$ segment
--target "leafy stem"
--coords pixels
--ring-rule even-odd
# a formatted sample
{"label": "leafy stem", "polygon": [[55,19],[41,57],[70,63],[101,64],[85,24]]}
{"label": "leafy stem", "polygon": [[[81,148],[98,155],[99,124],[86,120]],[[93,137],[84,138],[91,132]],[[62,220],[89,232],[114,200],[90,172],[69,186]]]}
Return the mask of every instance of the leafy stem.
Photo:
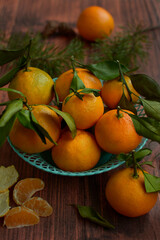
{"label": "leafy stem", "polygon": [[137,172],[137,162],[135,156],[135,151],[132,151],[132,155],[133,161],[134,172],[133,176],[134,178],[138,178],[139,176]]}

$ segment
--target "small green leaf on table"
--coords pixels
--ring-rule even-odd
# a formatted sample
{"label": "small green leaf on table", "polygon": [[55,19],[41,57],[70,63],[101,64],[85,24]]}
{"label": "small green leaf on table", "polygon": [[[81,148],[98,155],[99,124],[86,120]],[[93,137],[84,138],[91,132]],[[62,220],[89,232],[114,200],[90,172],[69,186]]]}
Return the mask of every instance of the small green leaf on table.
{"label": "small green leaf on table", "polygon": [[87,206],[76,205],[72,205],[76,207],[81,217],[86,219],[90,220],[90,221],[95,223],[106,228],[115,229],[115,227],[104,218],[96,211],[91,207]]}

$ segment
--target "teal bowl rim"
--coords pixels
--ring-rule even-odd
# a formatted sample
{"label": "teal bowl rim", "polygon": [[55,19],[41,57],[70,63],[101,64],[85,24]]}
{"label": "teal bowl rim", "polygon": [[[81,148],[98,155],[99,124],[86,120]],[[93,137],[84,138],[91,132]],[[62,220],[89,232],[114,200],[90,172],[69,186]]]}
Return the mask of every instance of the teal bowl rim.
{"label": "teal bowl rim", "polygon": [[[44,153],[34,154],[28,154],[20,151],[13,146],[9,138],[8,137],[8,141],[11,147],[17,154],[20,157],[31,165],[43,171],[58,175],[67,176],[90,176],[100,174],[114,169],[117,168],[125,163],[125,161],[120,161],[115,158],[115,155],[107,153],[102,151],[102,154],[100,160],[97,165],[93,168],[87,171],[79,172],[74,172],[64,171],[60,169],[54,165],[53,161],[47,162],[44,158],[47,157],[47,158],[51,157],[50,155],[50,151],[42,152]],[[135,150],[136,151],[137,151],[143,148],[146,143],[148,139],[144,138],[143,138],[140,144]],[[101,166],[101,163],[100,162],[104,162]],[[106,159],[107,157],[107,161]]]}

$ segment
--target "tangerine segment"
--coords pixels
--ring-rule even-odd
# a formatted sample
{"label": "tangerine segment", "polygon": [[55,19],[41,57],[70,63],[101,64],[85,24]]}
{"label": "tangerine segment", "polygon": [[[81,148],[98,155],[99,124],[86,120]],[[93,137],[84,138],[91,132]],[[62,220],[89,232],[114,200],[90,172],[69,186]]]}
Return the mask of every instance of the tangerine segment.
{"label": "tangerine segment", "polygon": [[[69,91],[70,87],[73,77],[73,69],[71,69],[61,74],[56,81],[55,88],[56,91],[58,95],[60,101],[63,101],[68,94],[69,96]],[[101,90],[102,86],[101,81],[94,75],[86,69],[80,68],[76,68],[77,73],[79,77],[82,81],[84,84],[86,88],[98,89]]]}
{"label": "tangerine segment", "polygon": [[27,179],[23,179],[16,184],[13,191],[13,199],[17,205],[21,205],[27,200],[36,192],[42,190],[44,187],[44,183],[41,179],[37,178],[25,178]]}
{"label": "tangerine segment", "polygon": [[0,193],[0,217],[2,217],[6,215],[9,210],[10,206],[9,208],[9,190],[7,190],[5,191]]}
{"label": "tangerine segment", "polygon": [[[97,142],[102,149],[107,152],[110,153],[114,154],[127,153],[135,149],[140,143],[142,139],[142,136],[139,136],[136,131],[134,127],[134,125],[130,116],[126,113],[121,111],[119,112],[120,116],[118,119],[116,108],[107,112],[100,118],[96,124],[95,129],[95,135]],[[133,113],[127,110],[124,111],[134,114]]]}
{"label": "tangerine segment", "polygon": [[64,131],[58,141],[58,145],[52,148],[52,158],[56,165],[61,169],[65,171],[77,172],[86,171],[94,167],[98,162],[100,158],[101,152],[101,151],[95,140],[94,135],[89,132],[82,130],[77,130],[77,133],[75,138],[73,139],[71,135],[70,131]]}
{"label": "tangerine segment", "polygon": [[0,192],[1,192],[9,188],[15,184],[16,183],[19,176],[18,172],[17,171],[13,165],[11,166],[6,167],[2,166],[0,168]]}
{"label": "tangerine segment", "polygon": [[72,93],[68,96],[72,97],[68,100],[67,104],[64,99],[62,106],[62,111],[69,113],[73,118],[78,129],[87,129],[93,126],[103,114],[104,112],[104,107],[102,99],[100,96],[96,97],[95,97],[93,93],[85,94],[81,95],[83,96],[83,100],[79,99],[74,93]]}
{"label": "tangerine segment", "polygon": [[151,210],[156,203],[158,195],[158,192],[152,193],[147,193],[145,189],[144,180],[144,176],[141,170],[137,168],[137,172],[139,176],[138,178],[134,178],[133,176],[134,172],[133,168],[126,168],[121,170],[114,173],[109,179],[106,185],[105,192],[106,197],[111,206],[119,213],[129,217],[137,217],[145,214]]}
{"label": "tangerine segment", "polygon": [[27,208],[31,209],[36,212],[38,216],[45,217],[50,216],[52,214],[53,210],[52,206],[45,200],[39,197],[35,197],[31,198],[24,202],[23,206],[27,207]]}
{"label": "tangerine segment", "polygon": [[4,225],[6,225],[9,229],[13,228],[17,228],[21,227],[34,225],[39,223],[39,216],[32,210],[28,208],[20,206],[13,208],[9,210],[8,214],[5,216],[4,221]]}

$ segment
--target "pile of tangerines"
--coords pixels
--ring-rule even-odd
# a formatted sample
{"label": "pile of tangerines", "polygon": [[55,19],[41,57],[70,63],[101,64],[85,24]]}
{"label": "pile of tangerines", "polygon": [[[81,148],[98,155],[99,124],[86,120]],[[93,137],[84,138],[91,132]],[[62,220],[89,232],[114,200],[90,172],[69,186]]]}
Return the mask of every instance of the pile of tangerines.
{"label": "pile of tangerines", "polygon": [[[130,102],[135,103],[138,99],[139,95],[134,88],[128,75],[123,75],[126,85],[122,79],[122,75],[116,78],[108,81],[103,84],[93,73],[84,68],[74,68],[65,72],[58,77],[55,82],[52,79],[47,73],[39,69],[31,67],[19,71],[10,83],[9,88],[16,91],[8,91],[9,100],[14,100],[23,96],[19,95],[17,91],[21,92],[25,95],[23,111],[15,121],[9,135],[12,144],[21,151],[31,154],[51,150],[52,154],[52,158],[57,167],[65,171],[70,171],[75,172],[86,171],[94,167],[98,162],[100,158],[102,150],[112,154],[128,153],[136,148],[140,143],[142,139],[135,130],[132,120],[128,113],[135,114],[127,110],[118,108],[118,104],[123,94]],[[144,177],[141,171],[138,170],[137,178],[133,178],[133,169],[128,168],[113,175],[106,186],[106,197],[113,208],[121,214],[131,217],[139,216],[148,212],[155,204],[157,199],[158,193],[146,193],[144,186]],[[114,22],[112,17],[106,10],[96,6],[92,6],[84,10],[79,17],[77,25],[80,35],[91,42],[97,39],[110,34],[114,27]],[[26,111],[30,111],[40,126],[43,127],[53,141],[46,138],[45,144],[34,130],[26,124],[25,120],[28,116]],[[64,125],[62,117],[58,115],[54,109],[57,109],[70,116],[76,129],[76,133],[74,137],[67,125]],[[125,182],[128,183],[122,188]]]}

